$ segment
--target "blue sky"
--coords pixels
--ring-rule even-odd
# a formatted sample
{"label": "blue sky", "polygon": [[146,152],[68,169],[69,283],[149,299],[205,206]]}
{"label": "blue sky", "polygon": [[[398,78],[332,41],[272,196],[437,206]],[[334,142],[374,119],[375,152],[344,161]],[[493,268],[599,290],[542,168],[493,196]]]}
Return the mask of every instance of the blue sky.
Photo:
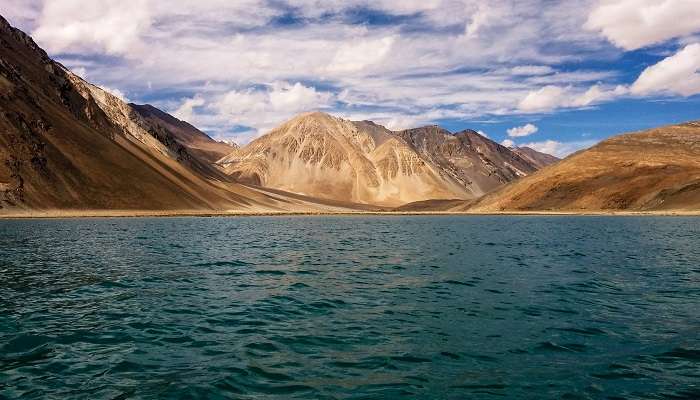
{"label": "blue sky", "polygon": [[12,23],[29,33],[48,53],[81,76],[132,102],[154,104],[219,139],[230,138],[244,144],[298,113],[319,110],[350,119],[370,119],[396,130],[437,123],[454,132],[471,127],[504,144],[527,145],[561,156],[593,144],[613,134],[700,118],[700,3],[696,0],[130,0],[5,0],[0,11]]}

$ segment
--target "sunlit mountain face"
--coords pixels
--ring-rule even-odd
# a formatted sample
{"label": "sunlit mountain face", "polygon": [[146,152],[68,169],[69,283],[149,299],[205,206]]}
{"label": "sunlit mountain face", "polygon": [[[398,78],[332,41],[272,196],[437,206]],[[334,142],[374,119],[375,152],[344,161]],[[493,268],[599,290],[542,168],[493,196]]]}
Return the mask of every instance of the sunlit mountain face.
{"label": "sunlit mountain face", "polygon": [[134,103],[150,103],[194,125],[217,139],[246,143],[301,112],[319,110],[352,120],[371,119],[395,131],[435,123],[455,132],[469,127],[507,145],[524,146],[561,156],[592,145],[614,133],[697,119],[700,88],[700,8],[695,0],[546,1],[542,0],[317,1],[307,0],[172,1],[156,0],[105,1],[61,1],[5,0],[0,11],[11,23],[31,35],[49,54],[77,74]]}

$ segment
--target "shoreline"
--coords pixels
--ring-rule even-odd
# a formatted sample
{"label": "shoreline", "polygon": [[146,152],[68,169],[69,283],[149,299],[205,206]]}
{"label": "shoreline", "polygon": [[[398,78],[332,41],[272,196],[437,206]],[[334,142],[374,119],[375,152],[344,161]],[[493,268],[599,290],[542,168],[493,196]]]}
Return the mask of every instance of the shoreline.
{"label": "shoreline", "polygon": [[700,210],[695,211],[683,210],[655,211],[500,211],[494,212],[472,211],[460,211],[456,212],[444,211],[308,211],[199,211],[193,210],[171,211],[137,210],[51,210],[49,211],[32,211],[0,213],[0,220],[35,219],[68,219],[91,218],[162,218],[195,217],[207,218],[220,217],[265,217],[288,216],[424,216],[665,216],[669,217],[678,216],[700,216]]}

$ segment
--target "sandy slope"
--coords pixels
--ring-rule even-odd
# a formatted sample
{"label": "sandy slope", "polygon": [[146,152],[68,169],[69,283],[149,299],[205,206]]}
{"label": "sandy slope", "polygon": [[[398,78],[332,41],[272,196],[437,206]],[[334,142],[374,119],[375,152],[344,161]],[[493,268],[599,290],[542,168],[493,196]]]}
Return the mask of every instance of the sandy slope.
{"label": "sandy slope", "polygon": [[589,149],[575,154],[528,177],[513,183],[481,199],[475,204],[465,204],[452,210],[468,210],[480,212],[488,212],[508,210],[521,211],[595,211],[700,210],[700,122],[690,122],[684,124],[669,126],[613,137]]}

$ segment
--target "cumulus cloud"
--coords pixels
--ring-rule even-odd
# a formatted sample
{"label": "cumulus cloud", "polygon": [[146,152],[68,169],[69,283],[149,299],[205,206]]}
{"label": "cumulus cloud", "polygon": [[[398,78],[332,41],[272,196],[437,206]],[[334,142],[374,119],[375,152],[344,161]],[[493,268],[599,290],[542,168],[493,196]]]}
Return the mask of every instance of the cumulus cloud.
{"label": "cumulus cloud", "polygon": [[631,93],[637,95],[644,95],[654,93],[661,93],[678,94],[684,96],[689,96],[700,93],[700,43],[695,43],[687,46],[674,55],[668,57],[656,64],[645,69],[630,88]]}
{"label": "cumulus cloud", "polygon": [[200,96],[196,96],[192,98],[187,98],[183,100],[182,104],[173,112],[173,116],[183,121],[192,122],[195,107],[200,107],[205,104],[205,100]]}
{"label": "cumulus cloud", "polygon": [[700,5],[697,0],[603,0],[591,12],[585,25],[588,29],[598,31],[617,46],[627,50],[632,50],[663,42],[669,39],[685,36],[700,31]]}
{"label": "cumulus cloud", "polygon": [[518,137],[525,137],[536,133],[539,129],[538,127],[530,123],[520,126],[511,128],[507,130],[508,136],[513,138]]}
{"label": "cumulus cloud", "polygon": [[31,35],[50,51],[55,52],[75,51],[80,52],[103,52],[107,54],[127,55],[141,43],[141,35],[151,26],[151,18],[149,13],[147,0],[128,0],[117,2],[106,0],[94,0],[87,2],[80,0],[57,0],[45,2],[38,23],[37,29]]}
{"label": "cumulus cloud", "polygon": [[359,71],[371,65],[382,61],[389,53],[396,39],[395,37],[391,36],[382,38],[360,41],[356,43],[347,43],[341,46],[337,51],[331,63],[327,69],[332,72],[352,72]]}
{"label": "cumulus cloud", "polygon": [[534,91],[530,91],[520,102],[518,106],[519,109],[526,112],[531,112],[550,111],[565,104],[566,94],[566,89],[558,86],[548,85]]}
{"label": "cumulus cloud", "polygon": [[275,82],[264,87],[254,87],[226,92],[215,97],[208,102],[200,95],[185,99],[174,112],[174,116],[192,123],[204,126],[215,135],[220,135],[221,131],[237,126],[246,127],[245,134],[240,136],[256,136],[265,132],[280,123],[298,113],[318,109],[327,108],[332,99],[332,94],[318,91],[313,87],[308,87],[298,82],[293,84],[286,82]]}
{"label": "cumulus cloud", "polygon": [[[628,94],[614,64],[587,71],[588,60],[609,60],[621,51],[608,44],[604,37],[620,37],[607,18],[619,9],[589,0],[238,0],[127,0],[120,2],[104,0],[7,0],[14,20],[23,20],[40,45],[70,68],[80,68],[97,82],[120,88],[136,100],[143,98],[216,135],[235,130],[237,136],[257,134],[286,119],[292,113],[319,108],[341,115],[363,116],[399,129],[433,123],[526,113],[549,112],[562,108],[591,106]],[[640,0],[653,28],[670,11]],[[660,91],[637,87],[637,96],[679,92],[677,88]],[[694,43],[690,34],[678,33],[673,35],[688,44]],[[635,22],[625,22],[627,29],[633,29]],[[632,32],[630,38],[650,34]],[[617,1],[629,8],[630,0]]]}
{"label": "cumulus cloud", "polygon": [[589,106],[611,100],[625,95],[629,93],[629,89],[623,85],[608,88],[598,84],[594,84],[587,89],[569,86],[565,87],[550,85],[541,88],[537,90],[531,91],[519,102],[518,107],[520,111],[528,113],[549,112],[561,108],[572,108]]}
{"label": "cumulus cloud", "polygon": [[562,142],[554,140],[545,140],[547,141],[532,142],[519,145],[522,147],[528,147],[540,152],[556,156],[556,157],[563,158],[575,152],[592,146],[598,142],[592,140],[580,141]]}
{"label": "cumulus cloud", "polygon": [[509,148],[513,148],[515,147],[515,143],[513,140],[509,139],[505,139],[501,142],[501,146],[502,145]]}
{"label": "cumulus cloud", "polygon": [[583,107],[609,100],[622,96],[628,93],[628,88],[622,84],[610,89],[607,89],[598,84],[592,86],[584,92],[576,95],[576,97],[572,100],[571,105],[575,107]]}

